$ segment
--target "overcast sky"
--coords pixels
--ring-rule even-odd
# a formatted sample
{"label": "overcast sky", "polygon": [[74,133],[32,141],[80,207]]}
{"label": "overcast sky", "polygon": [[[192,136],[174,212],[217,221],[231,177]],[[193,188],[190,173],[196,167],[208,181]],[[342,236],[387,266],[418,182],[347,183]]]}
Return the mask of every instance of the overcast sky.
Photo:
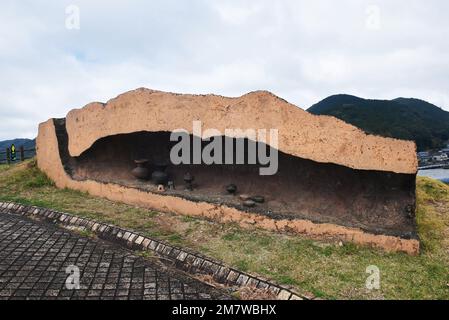
{"label": "overcast sky", "polygon": [[252,90],[268,90],[305,109],[331,94],[346,93],[369,98],[392,99],[400,96],[422,98],[449,111],[449,0],[406,0],[366,1],[362,0],[222,1],[215,0],[107,1],[1,0],[0,5],[0,140],[21,137],[35,138],[38,123],[53,117],[63,117],[71,108],[79,108],[92,101],[106,101],[125,91],[141,87],[184,93],[214,93],[237,97]]}

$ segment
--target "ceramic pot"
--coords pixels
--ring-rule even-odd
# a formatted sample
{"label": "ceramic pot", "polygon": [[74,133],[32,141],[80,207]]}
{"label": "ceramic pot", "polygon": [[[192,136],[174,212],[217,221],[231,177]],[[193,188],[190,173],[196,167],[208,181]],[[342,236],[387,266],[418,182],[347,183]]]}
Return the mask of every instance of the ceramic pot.
{"label": "ceramic pot", "polygon": [[231,184],[227,186],[226,185],[226,189],[228,193],[234,195],[237,191],[237,186],[235,184]]}
{"label": "ceramic pot", "polygon": [[157,185],[166,185],[168,181],[168,174],[164,172],[168,166],[169,165],[165,162],[161,161],[156,161],[153,165],[154,170],[151,176],[153,183]]}
{"label": "ceramic pot", "polygon": [[133,169],[131,173],[132,173],[134,177],[140,180],[148,180],[149,174],[149,169],[145,166],[148,164],[148,160],[146,159],[140,159],[134,161],[137,167]]}
{"label": "ceramic pot", "polygon": [[186,185],[186,189],[191,191],[192,189],[193,191],[193,184],[192,184],[194,180],[194,178],[190,173],[186,173],[183,178]]}
{"label": "ceramic pot", "polygon": [[164,185],[166,184],[168,180],[168,174],[162,171],[154,171],[152,174],[152,180],[155,184],[160,185]]}

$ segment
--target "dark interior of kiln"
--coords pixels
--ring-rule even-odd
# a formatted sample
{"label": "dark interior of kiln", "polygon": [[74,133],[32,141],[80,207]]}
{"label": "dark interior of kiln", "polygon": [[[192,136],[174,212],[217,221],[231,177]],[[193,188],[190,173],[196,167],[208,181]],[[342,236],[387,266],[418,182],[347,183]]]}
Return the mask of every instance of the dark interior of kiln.
{"label": "dark interior of kiln", "polygon": [[[343,166],[315,162],[279,152],[279,163],[277,175],[269,176],[259,176],[260,165],[168,165],[166,172],[175,185],[175,190],[165,190],[162,194],[178,196],[191,200],[222,204],[248,211],[266,215],[275,219],[286,218],[299,218],[321,223],[333,223],[353,227],[358,227],[373,233],[394,235],[406,238],[415,238],[414,216],[415,206],[415,176],[376,171],[355,170]],[[150,181],[139,181],[130,173],[135,166],[134,159],[149,158],[149,170],[153,170],[152,163],[170,160],[170,148],[177,142],[170,142],[170,132],[142,132],[111,136],[98,140],[92,147],[76,158],[68,157],[66,134],[61,126],[58,133],[61,155],[67,172],[76,180],[84,180],[89,179],[101,182],[109,182],[157,193],[157,186]],[[253,208],[244,208],[238,194],[259,195],[265,197],[265,202]],[[193,191],[185,190],[185,183],[182,178],[187,171],[195,177]],[[228,184],[235,184],[238,189],[236,197],[227,193],[226,188]],[[235,147],[236,139],[232,139]]]}

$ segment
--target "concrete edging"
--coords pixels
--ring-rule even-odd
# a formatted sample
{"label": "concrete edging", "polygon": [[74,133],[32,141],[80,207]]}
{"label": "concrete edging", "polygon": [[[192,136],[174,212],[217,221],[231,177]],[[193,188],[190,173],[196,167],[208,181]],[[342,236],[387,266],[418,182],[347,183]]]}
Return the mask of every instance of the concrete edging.
{"label": "concrete edging", "polygon": [[108,240],[125,246],[134,250],[151,251],[174,262],[176,267],[191,273],[199,273],[212,276],[215,282],[223,284],[241,287],[246,286],[253,286],[260,289],[267,289],[276,295],[278,300],[312,300],[316,297],[310,294],[299,294],[288,288],[273,283],[267,280],[240,271],[228,266],[221,262],[205,256],[194,251],[174,246],[163,241],[145,236],[131,230],[124,229],[113,225],[100,222],[91,219],[78,217],[74,215],[53,210],[34,206],[27,206],[10,202],[0,202],[0,213],[13,213],[20,214],[24,216],[36,216],[52,222],[58,224],[77,227],[94,232],[101,239]]}

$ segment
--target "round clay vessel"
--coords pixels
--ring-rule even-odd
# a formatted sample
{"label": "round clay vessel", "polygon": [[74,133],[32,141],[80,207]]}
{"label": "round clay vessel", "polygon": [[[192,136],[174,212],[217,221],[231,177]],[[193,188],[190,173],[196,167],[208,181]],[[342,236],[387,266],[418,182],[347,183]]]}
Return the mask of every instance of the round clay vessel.
{"label": "round clay vessel", "polygon": [[165,172],[161,171],[154,171],[152,174],[152,181],[157,185],[164,185],[166,184],[168,180],[168,176]]}
{"label": "round clay vessel", "polygon": [[148,160],[146,159],[140,159],[134,161],[137,166],[137,167],[132,170],[131,172],[133,175],[135,177],[140,180],[148,180],[149,174],[150,173],[148,168],[146,166],[148,162]]}
{"label": "round clay vessel", "polygon": [[184,176],[183,178],[186,183],[190,183],[194,181],[194,178],[188,171]]}
{"label": "round clay vessel", "polygon": [[226,189],[228,193],[233,195],[235,194],[237,190],[237,186],[235,184],[231,184],[227,186],[226,185]]}
{"label": "round clay vessel", "polygon": [[183,179],[186,185],[186,189],[190,191],[194,190],[193,189],[193,185],[194,177],[188,172],[184,175]]}

